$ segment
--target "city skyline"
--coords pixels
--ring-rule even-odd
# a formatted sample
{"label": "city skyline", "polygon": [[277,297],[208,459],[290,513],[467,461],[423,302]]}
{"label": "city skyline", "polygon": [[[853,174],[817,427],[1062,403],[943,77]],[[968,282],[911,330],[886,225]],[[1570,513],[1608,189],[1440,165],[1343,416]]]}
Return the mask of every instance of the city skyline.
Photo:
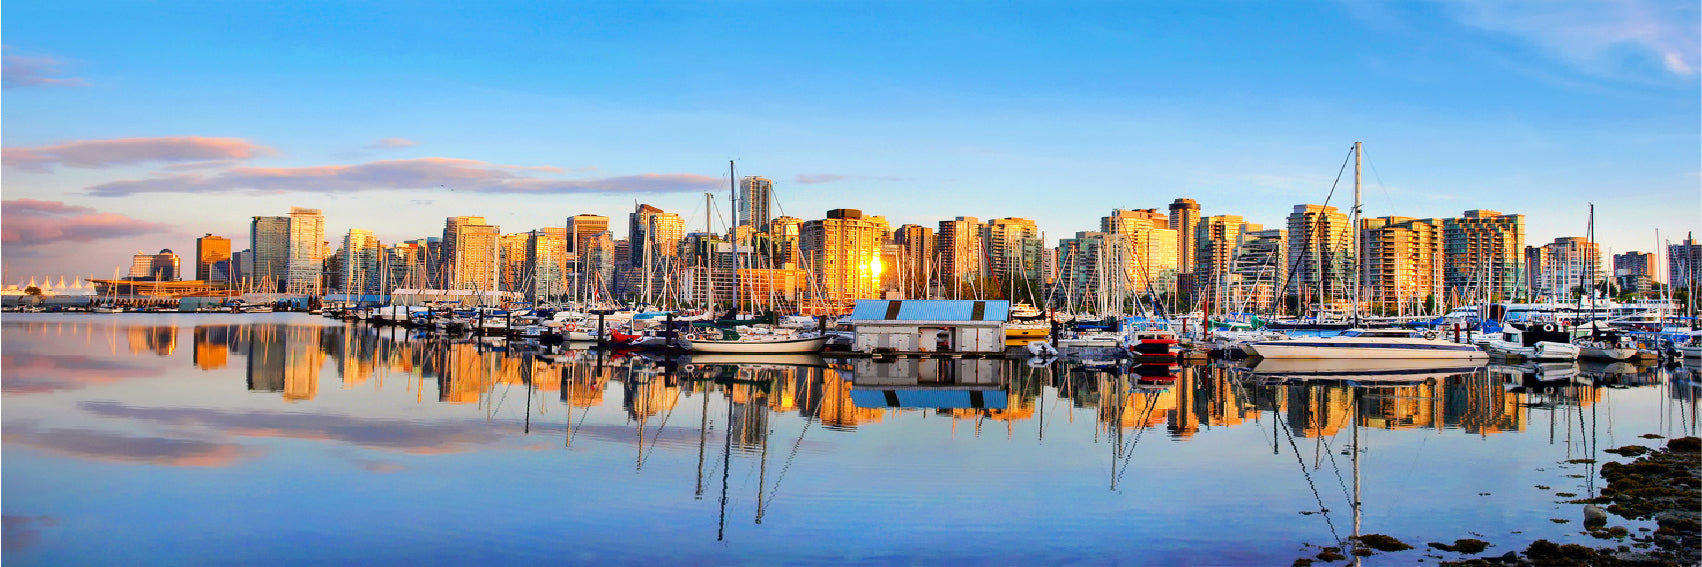
{"label": "city skyline", "polygon": [[[1161,209],[1178,197],[1197,200],[1201,216],[1240,215],[1247,223],[1280,228],[1293,205],[1322,204],[1353,141],[1366,142],[1365,217],[1451,218],[1474,208],[1526,215],[1528,245],[1584,234],[1588,202],[1595,201],[1601,255],[1658,251],[1702,227],[1702,172],[1696,6],[1679,3],[1592,3],[1522,7],[1454,2],[1410,2],[1370,6],[1324,3],[1280,7],[1171,6],[1144,11],[1092,4],[1066,14],[1020,7],[878,6],[866,9],[758,3],[729,16],[687,4],[633,11],[617,4],[458,13],[439,6],[333,5],[308,14],[276,6],[165,7],[102,3],[5,6],[5,283],[36,276],[106,275],[138,250],[188,250],[205,233],[231,238],[232,251],[246,249],[249,218],[304,206],[322,210],[327,241],[362,228],[387,244],[431,236],[445,217],[482,215],[509,233],[559,226],[576,213],[622,219],[639,200],[680,215],[691,233],[704,221],[702,192],[715,193],[718,217],[728,217],[726,158],[738,160],[737,175],[773,179],[773,214],[817,220],[826,210],[851,208],[926,228],[957,217],[1033,219],[1049,246],[1095,226],[1107,210]],[[771,31],[756,44],[722,34],[730,23]],[[1345,178],[1328,203],[1346,211],[1352,185]],[[501,41],[483,42],[495,28],[522,31]],[[198,37],[205,42],[158,41],[159,37]]]}

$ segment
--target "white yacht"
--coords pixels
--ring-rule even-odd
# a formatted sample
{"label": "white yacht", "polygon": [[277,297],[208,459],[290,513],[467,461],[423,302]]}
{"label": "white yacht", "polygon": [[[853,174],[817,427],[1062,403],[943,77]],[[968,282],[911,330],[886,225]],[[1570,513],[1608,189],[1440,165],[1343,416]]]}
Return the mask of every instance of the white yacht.
{"label": "white yacht", "polygon": [[1444,340],[1427,338],[1415,331],[1404,329],[1350,329],[1337,336],[1320,338],[1299,338],[1246,343],[1245,349],[1258,356],[1268,359],[1286,358],[1303,359],[1458,359],[1469,360],[1486,359],[1487,355],[1476,346],[1451,342]]}

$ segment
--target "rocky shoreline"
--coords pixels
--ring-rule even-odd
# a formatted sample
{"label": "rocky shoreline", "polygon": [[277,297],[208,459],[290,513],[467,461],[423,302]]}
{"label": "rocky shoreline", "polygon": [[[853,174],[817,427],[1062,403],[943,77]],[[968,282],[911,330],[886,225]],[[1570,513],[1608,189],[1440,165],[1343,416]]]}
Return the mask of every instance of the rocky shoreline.
{"label": "rocky shoreline", "polygon": [[[1604,463],[1600,471],[1607,484],[1596,498],[1569,501],[1585,505],[1585,528],[1590,536],[1612,542],[1598,547],[1576,544],[1559,544],[1542,539],[1532,543],[1523,551],[1511,551],[1499,556],[1451,559],[1431,554],[1417,560],[1436,559],[1444,566],[1702,566],[1702,439],[1695,437],[1671,439],[1659,450],[1637,445],[1611,449],[1606,452],[1637,459],[1629,463]],[[1368,534],[1348,543],[1347,547],[1327,547],[1315,556],[1296,559],[1296,567],[1343,560],[1350,555],[1364,556],[1405,551],[1413,547],[1385,534]],[[1467,556],[1482,552],[1492,544],[1477,539],[1460,539],[1452,543],[1430,542],[1429,549]],[[1623,526],[1609,526],[1610,515],[1633,520],[1655,520],[1657,529],[1632,532]],[[1655,434],[1644,438],[1659,439]]]}

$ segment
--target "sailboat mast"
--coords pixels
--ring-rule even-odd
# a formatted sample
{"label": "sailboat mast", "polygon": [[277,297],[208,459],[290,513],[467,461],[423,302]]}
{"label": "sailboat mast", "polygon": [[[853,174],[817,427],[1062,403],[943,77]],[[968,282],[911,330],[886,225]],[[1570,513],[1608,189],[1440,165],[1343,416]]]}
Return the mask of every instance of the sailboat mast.
{"label": "sailboat mast", "polygon": [[741,296],[738,278],[739,258],[739,239],[737,234],[739,203],[737,192],[737,181],[734,160],[729,160],[729,186],[731,199],[730,201],[733,214],[730,235],[732,243],[733,299],[733,307],[734,317],[737,318],[740,307]]}
{"label": "sailboat mast", "polygon": [[1362,194],[1361,176],[1362,152],[1362,143],[1356,141],[1354,145],[1355,164],[1354,185],[1354,200],[1350,225],[1355,250],[1353,258],[1355,269],[1353,289],[1353,301],[1350,319],[1356,326],[1359,319],[1359,305],[1365,272],[1364,252],[1360,225]]}

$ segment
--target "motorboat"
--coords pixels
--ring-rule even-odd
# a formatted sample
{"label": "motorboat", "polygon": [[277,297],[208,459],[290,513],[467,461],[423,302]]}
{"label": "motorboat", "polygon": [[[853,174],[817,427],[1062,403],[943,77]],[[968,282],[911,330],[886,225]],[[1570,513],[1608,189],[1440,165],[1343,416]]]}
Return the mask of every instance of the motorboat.
{"label": "motorboat", "polygon": [[1570,342],[1568,334],[1560,330],[1557,323],[1546,323],[1531,323],[1522,328],[1511,325],[1504,327],[1500,337],[1487,341],[1485,348],[1491,352],[1506,356],[1518,356],[1533,360],[1577,360],[1581,349]]}
{"label": "motorboat", "polygon": [[1350,329],[1337,336],[1251,342],[1245,346],[1252,354],[1269,359],[1283,358],[1304,359],[1450,359],[1471,360],[1484,359],[1488,356],[1476,346],[1426,337],[1416,331],[1405,329]]}
{"label": "motorboat", "polygon": [[1180,345],[1176,333],[1170,330],[1149,328],[1150,329],[1135,329],[1128,332],[1124,342],[1127,349],[1135,356],[1150,357],[1177,357],[1180,353]]}
{"label": "motorboat", "polygon": [[1073,335],[1057,339],[1057,346],[1061,348],[1120,348],[1123,344],[1123,335],[1117,332],[1103,331],[1090,331],[1086,332],[1078,332]]}

